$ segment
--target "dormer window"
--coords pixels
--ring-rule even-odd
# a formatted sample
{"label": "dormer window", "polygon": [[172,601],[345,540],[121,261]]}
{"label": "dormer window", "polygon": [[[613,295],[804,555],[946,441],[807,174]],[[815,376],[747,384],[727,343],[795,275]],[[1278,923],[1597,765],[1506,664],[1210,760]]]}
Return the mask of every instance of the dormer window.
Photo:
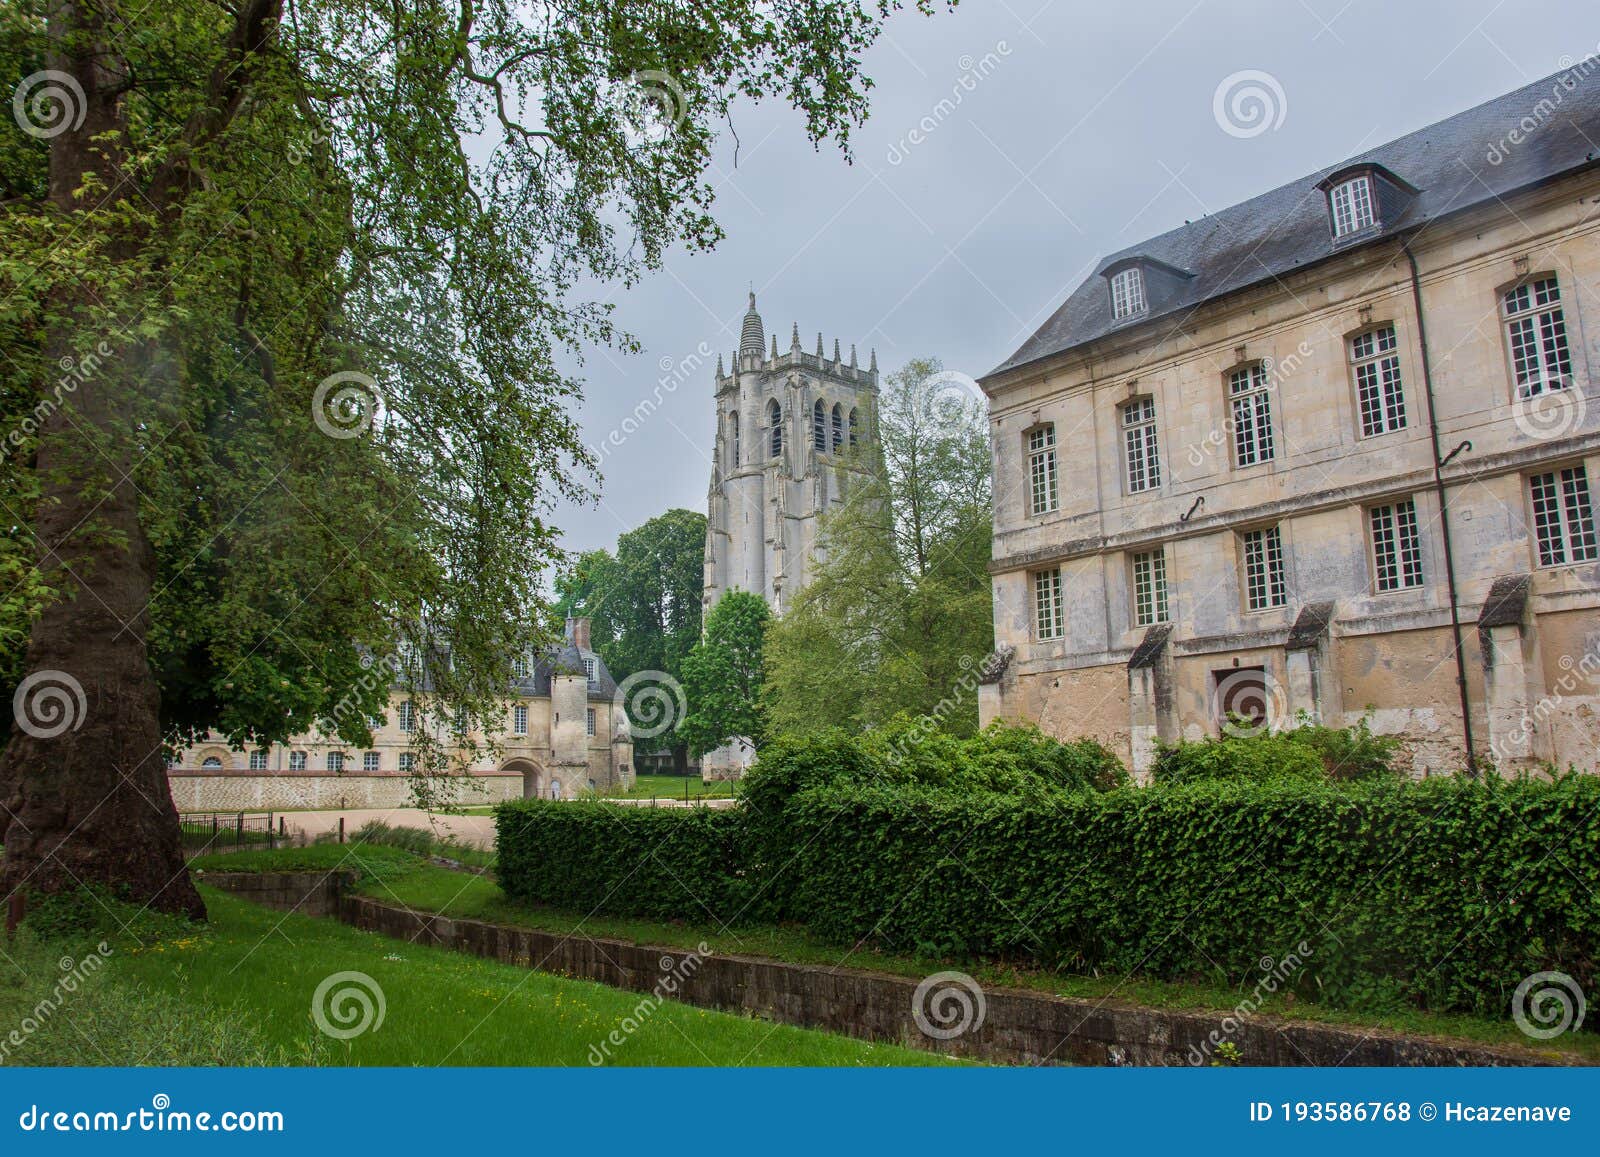
{"label": "dormer window", "polygon": [[1143,274],[1142,270],[1136,266],[1116,272],[1111,279],[1113,317],[1118,320],[1143,313],[1147,307]]}
{"label": "dormer window", "polygon": [[1334,237],[1336,240],[1358,232],[1375,224],[1377,220],[1371,178],[1364,174],[1334,186],[1329,193]]}

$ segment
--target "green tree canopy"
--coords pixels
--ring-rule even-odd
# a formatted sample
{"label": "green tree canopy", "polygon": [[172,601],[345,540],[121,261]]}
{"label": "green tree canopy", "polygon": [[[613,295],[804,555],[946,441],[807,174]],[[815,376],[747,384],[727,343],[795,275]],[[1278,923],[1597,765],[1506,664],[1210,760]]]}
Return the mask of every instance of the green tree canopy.
{"label": "green tree canopy", "polygon": [[[701,637],[701,607],[706,516],[696,512],[675,508],[620,536],[615,556],[603,550],[581,554],[572,570],[557,579],[558,606],[563,614],[586,615],[591,619],[592,644],[619,683],[639,672],[659,672],[681,684],[684,659]],[[681,771],[686,762],[686,750],[676,731],[681,719],[660,716],[661,698],[629,698],[626,702],[640,751],[674,750]]]}
{"label": "green tree canopy", "polygon": [[690,712],[678,729],[693,755],[699,756],[741,736],[758,748],[766,741],[767,725],[763,686],[764,637],[772,614],[759,594],[735,590],[726,592],[707,615],[704,638],[694,646],[684,660],[684,688]]}
{"label": "green tree canopy", "polygon": [[740,0],[669,6],[564,0],[531,8],[505,0],[237,0],[14,0],[0,7],[0,70],[17,88],[0,132],[0,413],[4,423],[0,573],[19,582],[0,602],[0,667],[27,694],[0,764],[7,886],[53,891],[99,881],[163,908],[202,911],[182,863],[162,748],[207,727],[242,745],[268,742],[317,723],[357,741],[388,693],[393,659],[441,703],[440,721],[483,716],[505,687],[509,656],[527,650],[556,533],[546,517],[553,497],[576,496],[590,461],[572,421],[579,386],[555,361],[592,343],[636,348],[579,284],[631,284],[675,243],[702,250],[718,240],[706,170],[716,132],[736,99],[782,98],[799,110],[811,140],[847,144],[867,105],[860,58],[896,1],[809,0],[777,7]]}
{"label": "green tree canopy", "polygon": [[859,730],[883,725],[899,714],[936,715],[943,729],[963,736],[977,730],[976,680],[993,646],[991,590],[986,568],[991,552],[990,456],[985,408],[967,380],[945,373],[936,359],[918,359],[886,379],[875,422],[878,439],[847,472],[846,501],[825,516],[819,535],[821,558],[810,581],[767,633],[768,688],[772,730],[776,733],[810,733],[834,723]]}

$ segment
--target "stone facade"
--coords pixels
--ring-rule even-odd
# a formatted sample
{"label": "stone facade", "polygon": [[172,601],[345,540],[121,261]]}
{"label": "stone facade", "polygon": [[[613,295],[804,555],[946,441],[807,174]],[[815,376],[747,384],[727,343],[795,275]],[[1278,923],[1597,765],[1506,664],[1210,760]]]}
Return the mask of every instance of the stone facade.
{"label": "stone facade", "polygon": [[[1477,758],[1505,770],[1547,762],[1595,770],[1600,743],[1600,584],[1591,499],[1600,482],[1600,297],[1600,174],[1576,144],[1567,164],[1553,135],[1517,175],[1489,168],[1478,149],[1537,92],[1530,89],[1430,129],[1438,172],[1426,170],[1413,138],[1110,258],[1021,352],[987,378],[995,459],[994,605],[997,646],[1015,650],[1002,675],[981,689],[981,717],[1031,719],[1055,735],[1098,737],[1144,774],[1160,741],[1214,735],[1225,727],[1370,720],[1374,731],[1401,736],[1414,774],[1462,767],[1469,721]],[[1342,183],[1365,180],[1378,218],[1342,242],[1330,217]],[[1492,193],[1440,198],[1446,167],[1460,162],[1501,183]],[[1118,273],[1141,272],[1132,315],[1115,321]],[[1204,289],[1250,261],[1277,266],[1218,293]],[[1573,128],[1600,134],[1600,111],[1591,95]],[[1196,268],[1179,268],[1173,256],[1188,251]]]}
{"label": "stone facade", "polygon": [[[601,658],[589,648],[588,619],[571,619],[564,644],[536,657],[513,683],[492,733],[499,750],[492,755],[482,751],[460,777],[458,803],[491,803],[518,797],[573,798],[586,791],[631,787],[636,777],[629,724],[615,685]],[[412,794],[408,767],[416,719],[407,728],[410,691],[396,687],[384,718],[372,721],[373,744],[359,750],[331,735],[311,732],[257,752],[235,751],[222,742],[205,742],[183,750],[169,772],[169,783],[179,811],[409,806]],[[488,729],[479,729],[479,741],[490,738]]]}
{"label": "stone facade", "polygon": [[[830,359],[819,332],[814,355],[802,351],[797,324],[792,330],[790,348],[780,355],[775,334],[769,350],[753,292],[730,373],[719,356],[715,385],[717,430],[709,492],[703,604],[707,614],[725,592],[736,589],[760,594],[777,614],[810,577],[818,552],[817,539],[821,514],[843,500],[850,473],[860,462],[848,452],[874,443],[878,372],[874,351],[866,369],[860,369],[853,345],[846,364],[836,339]],[[707,754],[701,767],[707,779],[738,775],[753,759],[753,749],[742,741]]]}

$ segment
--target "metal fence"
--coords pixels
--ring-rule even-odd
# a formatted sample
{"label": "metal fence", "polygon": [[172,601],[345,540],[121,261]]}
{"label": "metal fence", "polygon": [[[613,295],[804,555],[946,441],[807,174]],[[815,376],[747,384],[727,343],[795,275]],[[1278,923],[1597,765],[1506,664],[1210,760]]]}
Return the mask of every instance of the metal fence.
{"label": "metal fence", "polygon": [[272,813],[224,813],[209,812],[205,813],[181,813],[179,817],[183,850],[189,855],[257,848],[273,848],[280,839],[281,820]]}

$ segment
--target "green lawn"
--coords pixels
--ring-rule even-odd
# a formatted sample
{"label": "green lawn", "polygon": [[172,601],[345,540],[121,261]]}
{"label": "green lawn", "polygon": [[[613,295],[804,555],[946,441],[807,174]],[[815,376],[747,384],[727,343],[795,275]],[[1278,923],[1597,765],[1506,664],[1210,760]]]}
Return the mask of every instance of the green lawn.
{"label": "green lawn", "polygon": [[[212,921],[204,927],[168,928],[165,935],[118,943],[107,965],[86,984],[81,1007],[75,993],[8,1063],[241,1063],[300,1063],[378,1065],[589,1065],[597,1047],[616,1029],[623,1041],[611,1044],[608,1063],[627,1065],[877,1065],[950,1063],[936,1055],[664,1002],[641,1014],[646,995],[558,977],[358,931],[334,921],[271,911],[201,884]],[[382,991],[385,1009],[382,1025],[344,1042],[320,1033],[311,1016],[313,994],[324,979],[339,971],[364,973]],[[0,1016],[26,1008],[55,980],[55,944],[41,944],[26,960],[0,956]],[[164,1019],[199,1021],[198,1029],[163,1048]],[[381,877],[396,861],[387,851],[362,857]],[[210,1045],[238,1032],[249,1048]],[[90,1040],[78,1031],[93,998]],[[296,850],[305,859],[330,858],[324,848]],[[624,1033],[621,1022],[632,1016],[637,1030]],[[126,1047],[128,1036],[142,1038],[137,1050]]]}
{"label": "green lawn", "polygon": [[735,782],[726,780],[706,782],[696,776],[684,777],[666,775],[642,774],[637,776],[635,786],[625,793],[618,793],[624,798],[648,798],[657,797],[683,799],[687,790],[688,798],[728,798],[734,794]]}
{"label": "green lawn", "polygon": [[[491,879],[438,868],[403,858],[384,859],[358,888],[365,893],[425,911],[562,932],[572,932],[687,949],[704,940],[715,952],[760,955],[797,963],[855,967],[920,978],[953,962],[917,959],[823,942],[792,926],[746,926],[725,930],[700,926],[578,914],[511,902]],[[954,961],[985,985],[1025,989],[1078,998],[1111,999],[1153,1007],[1198,1010],[1230,1010],[1247,994],[1224,986],[1199,982],[1177,983],[1131,978],[1077,976],[989,963]],[[1537,1048],[1552,1055],[1600,1060],[1600,1035],[1583,1032],[1540,1044],[1528,1040],[1511,1022],[1408,1010],[1377,1015],[1325,1008],[1278,993],[1262,1005],[1262,1013],[1320,1022],[1384,1028],[1399,1032],[1454,1037],[1487,1043]],[[229,866],[256,860],[264,867],[294,853],[262,853],[227,856]],[[333,859],[318,859],[303,866],[331,866]],[[324,853],[324,849],[310,848],[303,853]]]}

